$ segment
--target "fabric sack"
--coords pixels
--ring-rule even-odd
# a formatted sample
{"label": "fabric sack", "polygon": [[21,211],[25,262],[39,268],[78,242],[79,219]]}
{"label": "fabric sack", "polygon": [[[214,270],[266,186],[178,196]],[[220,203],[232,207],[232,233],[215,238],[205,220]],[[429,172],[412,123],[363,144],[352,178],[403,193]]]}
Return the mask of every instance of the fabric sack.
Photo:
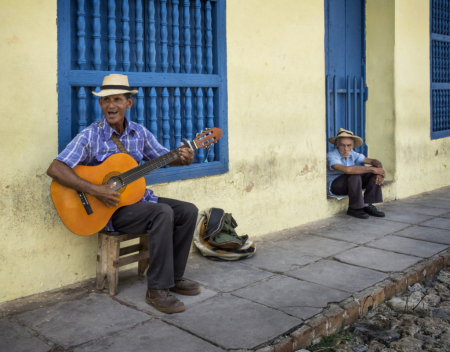
{"label": "fabric sack", "polygon": [[238,260],[248,258],[254,255],[256,248],[254,243],[248,239],[248,235],[242,236],[237,235],[235,230],[237,223],[230,213],[225,213],[224,210],[217,208],[210,208],[200,211],[197,219],[196,228],[194,234],[194,244],[201,252],[203,256],[220,258],[226,260]]}

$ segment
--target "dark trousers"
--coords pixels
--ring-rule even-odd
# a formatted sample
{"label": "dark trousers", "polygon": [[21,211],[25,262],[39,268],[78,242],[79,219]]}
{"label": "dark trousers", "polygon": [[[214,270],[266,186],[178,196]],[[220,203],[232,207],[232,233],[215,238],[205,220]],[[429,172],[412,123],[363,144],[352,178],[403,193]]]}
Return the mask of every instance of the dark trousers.
{"label": "dark trousers", "polygon": [[[355,209],[359,209],[363,208],[365,204],[379,203],[383,202],[381,186],[376,184],[375,179],[376,179],[376,175],[372,173],[368,173],[364,174],[356,175],[344,174],[338,177],[332,182],[330,190],[334,195],[348,195],[349,199],[349,207]],[[364,198],[362,194],[362,189],[365,189]]]}
{"label": "dark trousers", "polygon": [[112,218],[114,230],[132,234],[140,234],[148,232],[149,238],[150,267],[147,271],[147,284],[150,289],[166,289],[174,286],[174,280],[182,280],[190,250],[198,213],[197,207],[193,204],[172,199],[159,197],[158,203],[148,203],[142,202],[120,208],[114,214]]}

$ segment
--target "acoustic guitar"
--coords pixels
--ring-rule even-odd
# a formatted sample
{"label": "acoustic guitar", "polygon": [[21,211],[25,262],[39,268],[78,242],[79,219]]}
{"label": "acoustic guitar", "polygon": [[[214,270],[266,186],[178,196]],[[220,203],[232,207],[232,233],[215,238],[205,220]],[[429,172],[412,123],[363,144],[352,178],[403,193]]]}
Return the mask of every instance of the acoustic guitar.
{"label": "acoustic guitar", "polygon": [[121,194],[118,206],[109,208],[92,195],[68,188],[54,181],[51,185],[51,194],[54,205],[61,219],[67,228],[75,234],[82,236],[88,236],[96,233],[105,227],[112,215],[118,208],[136,203],[143,198],[146,188],[145,175],[170,163],[179,158],[179,150],[183,148],[190,148],[194,151],[201,148],[205,148],[218,141],[222,135],[222,130],[218,128],[210,128],[201,133],[192,141],[159,157],[140,165],[129,155],[124,153],[116,153],[107,158],[102,164],[95,166],[87,166],[79,165],[73,168],[74,172],[81,178],[97,185],[116,184],[113,189]]}

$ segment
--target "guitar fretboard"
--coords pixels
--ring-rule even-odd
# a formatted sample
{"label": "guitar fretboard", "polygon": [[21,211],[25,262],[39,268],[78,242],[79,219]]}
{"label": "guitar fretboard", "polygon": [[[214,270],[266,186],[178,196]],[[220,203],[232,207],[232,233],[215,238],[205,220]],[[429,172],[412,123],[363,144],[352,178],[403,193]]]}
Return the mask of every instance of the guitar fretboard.
{"label": "guitar fretboard", "polygon": [[144,176],[149,173],[154,171],[176,160],[180,157],[179,150],[181,148],[190,148],[186,145],[173,150],[159,157],[127,171],[117,176],[122,177],[125,184],[129,184]]}

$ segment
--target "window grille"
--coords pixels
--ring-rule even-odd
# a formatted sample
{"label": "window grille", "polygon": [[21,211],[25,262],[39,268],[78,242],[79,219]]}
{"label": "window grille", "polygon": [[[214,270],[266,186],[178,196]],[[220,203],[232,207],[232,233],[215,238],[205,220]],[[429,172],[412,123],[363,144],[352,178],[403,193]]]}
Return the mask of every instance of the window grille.
{"label": "window grille", "polygon": [[193,165],[181,168],[163,168],[146,176],[147,183],[151,184],[223,173],[228,170],[227,113],[225,0],[58,0],[58,59],[59,151],[63,150],[77,133],[102,117],[102,112],[92,91],[99,91],[104,77],[112,73],[127,74],[131,87],[138,89],[132,109],[127,110],[127,118],[146,127],[153,133],[160,143],[170,150],[176,148],[184,138],[191,140],[201,131],[208,127],[218,127],[224,130],[224,137],[208,151],[201,149],[196,151]]}
{"label": "window grille", "polygon": [[450,136],[450,0],[430,0],[431,13],[430,30],[431,84],[431,138],[435,139]]}

